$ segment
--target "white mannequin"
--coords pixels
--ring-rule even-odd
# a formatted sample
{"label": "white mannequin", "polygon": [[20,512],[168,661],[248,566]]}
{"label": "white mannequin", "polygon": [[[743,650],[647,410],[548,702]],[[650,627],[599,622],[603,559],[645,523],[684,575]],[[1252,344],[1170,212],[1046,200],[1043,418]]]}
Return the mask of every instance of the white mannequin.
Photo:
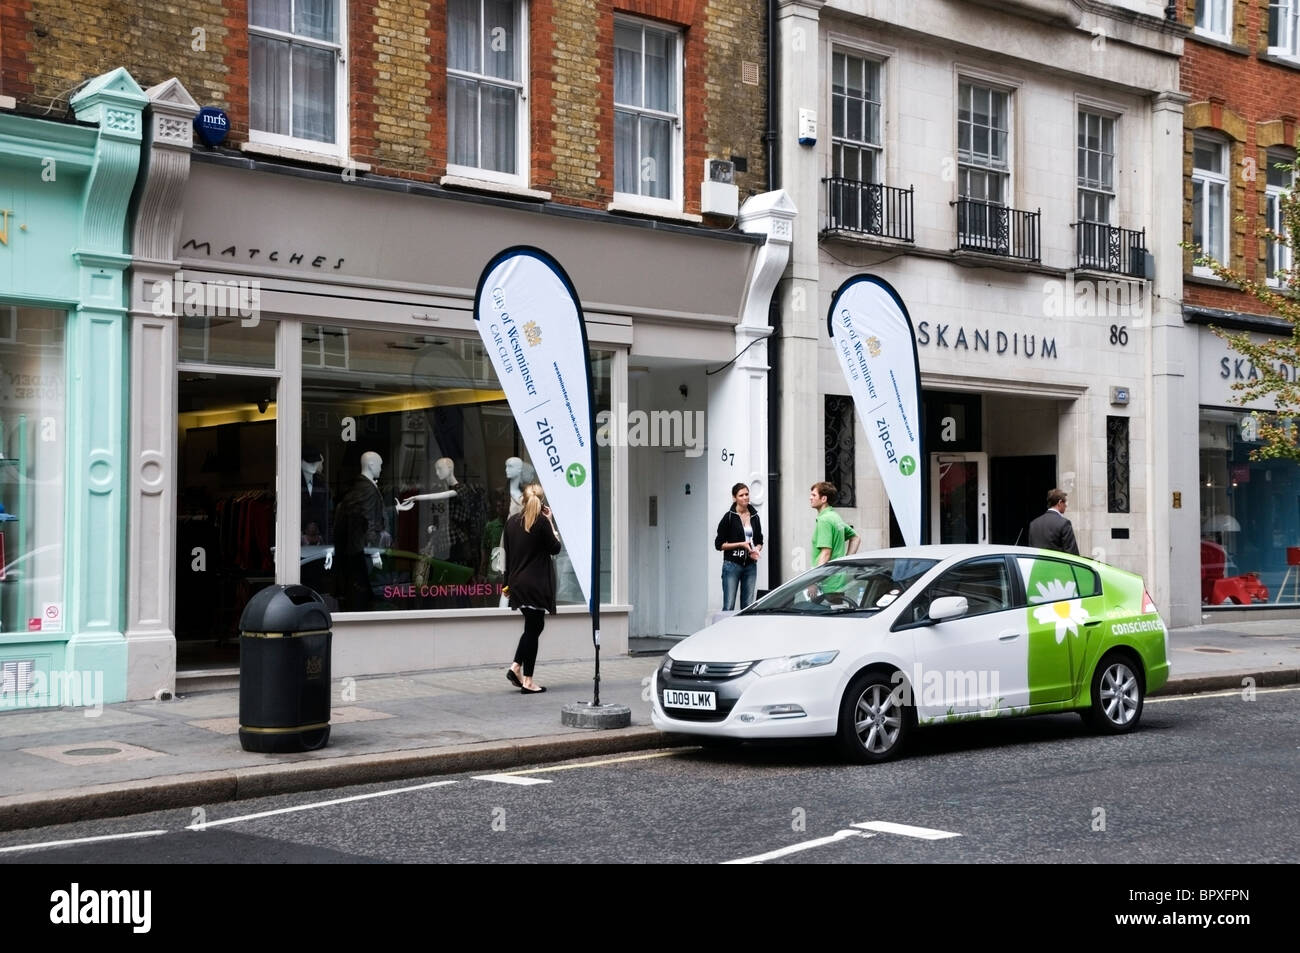
{"label": "white mannequin", "polygon": [[395,499],[397,510],[401,512],[409,510],[416,501],[429,500],[444,500],[456,495],[459,482],[454,475],[454,464],[452,460],[444,457],[437,460],[435,464],[435,473],[438,479],[449,484],[454,489],[433,493],[416,495],[400,501]]}
{"label": "white mannequin", "polygon": [[508,481],[508,490],[511,501],[509,511],[511,515],[522,511],[522,490],[520,486],[520,480],[522,472],[523,462],[521,458],[511,456],[505,462],[505,471]]}
{"label": "white mannequin", "polygon": [[[372,451],[367,451],[361,455],[361,475],[377,487],[377,480],[382,470],[382,459],[379,454]],[[325,555],[325,570],[331,570],[334,554],[334,547],[329,545]],[[370,557],[375,568],[382,568],[382,561],[380,552],[376,551]]]}
{"label": "white mannequin", "polygon": [[315,477],[321,470],[324,461],[310,462],[302,461],[301,465],[303,476],[307,483],[309,493],[314,482]]}

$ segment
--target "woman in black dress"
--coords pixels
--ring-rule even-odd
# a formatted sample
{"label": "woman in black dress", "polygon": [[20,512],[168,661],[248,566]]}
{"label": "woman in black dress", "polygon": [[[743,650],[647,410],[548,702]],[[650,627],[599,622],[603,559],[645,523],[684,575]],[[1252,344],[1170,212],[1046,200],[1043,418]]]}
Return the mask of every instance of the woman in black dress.
{"label": "woman in black dress", "polygon": [[509,607],[523,612],[524,630],[519,642],[513,663],[507,671],[507,679],[525,694],[534,694],[546,691],[544,687],[537,686],[532,677],[546,613],[556,614],[556,584],[554,558],[561,550],[561,543],[554,525],[550,508],[545,502],[542,487],[536,483],[523,487],[523,511],[508,517],[503,535]]}

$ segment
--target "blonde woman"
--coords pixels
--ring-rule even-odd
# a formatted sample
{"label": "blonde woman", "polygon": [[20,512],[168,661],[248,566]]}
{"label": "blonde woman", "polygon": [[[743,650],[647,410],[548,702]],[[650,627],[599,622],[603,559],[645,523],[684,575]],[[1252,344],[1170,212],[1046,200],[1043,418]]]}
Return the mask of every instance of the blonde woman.
{"label": "blonde woman", "polygon": [[522,511],[508,517],[503,535],[509,607],[523,612],[524,630],[519,642],[513,663],[507,672],[508,681],[519,687],[521,694],[534,694],[547,691],[533,682],[533,672],[546,613],[556,614],[556,583],[554,557],[561,551],[561,543],[541,486],[534,483],[522,487]]}

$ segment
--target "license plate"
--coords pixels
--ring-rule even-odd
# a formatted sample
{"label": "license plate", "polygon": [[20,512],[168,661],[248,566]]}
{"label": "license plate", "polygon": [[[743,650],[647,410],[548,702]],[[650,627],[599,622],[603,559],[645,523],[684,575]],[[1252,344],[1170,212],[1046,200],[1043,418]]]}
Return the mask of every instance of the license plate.
{"label": "license plate", "polygon": [[663,703],[665,707],[671,707],[702,710],[716,710],[715,692],[670,690],[663,690]]}

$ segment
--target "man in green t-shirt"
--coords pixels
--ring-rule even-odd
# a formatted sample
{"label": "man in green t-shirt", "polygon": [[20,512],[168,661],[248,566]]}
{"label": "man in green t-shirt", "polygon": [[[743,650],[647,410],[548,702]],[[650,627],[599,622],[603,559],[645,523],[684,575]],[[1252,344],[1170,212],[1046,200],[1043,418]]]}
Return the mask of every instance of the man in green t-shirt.
{"label": "man in green t-shirt", "polygon": [[[834,484],[823,481],[812,485],[810,492],[810,505],[818,512],[812,539],[813,564],[817,566],[857,550],[857,541],[853,542],[851,546],[849,541],[857,538],[855,532],[831,506],[839,493]],[[837,573],[823,579],[820,584],[821,592],[829,594],[842,592],[847,584],[844,573]]]}

